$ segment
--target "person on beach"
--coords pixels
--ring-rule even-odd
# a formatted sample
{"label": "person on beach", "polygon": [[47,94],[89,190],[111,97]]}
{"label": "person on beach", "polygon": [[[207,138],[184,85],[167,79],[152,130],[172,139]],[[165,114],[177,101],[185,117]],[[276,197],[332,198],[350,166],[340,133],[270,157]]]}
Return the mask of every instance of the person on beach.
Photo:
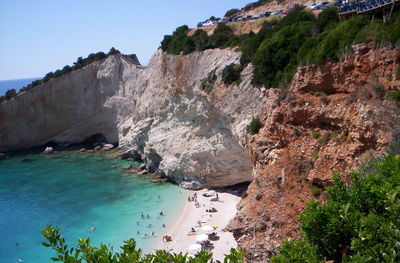
{"label": "person on beach", "polygon": [[164,228],[166,228],[166,225],[164,224],[161,226]]}
{"label": "person on beach", "polygon": [[191,233],[195,233],[196,232],[194,228],[192,226],[191,231]]}
{"label": "person on beach", "polygon": [[168,235],[164,235],[166,236],[163,236],[163,242],[168,242],[172,241],[172,237]]}
{"label": "person on beach", "polygon": [[202,225],[200,220],[198,220],[197,223],[200,228]]}

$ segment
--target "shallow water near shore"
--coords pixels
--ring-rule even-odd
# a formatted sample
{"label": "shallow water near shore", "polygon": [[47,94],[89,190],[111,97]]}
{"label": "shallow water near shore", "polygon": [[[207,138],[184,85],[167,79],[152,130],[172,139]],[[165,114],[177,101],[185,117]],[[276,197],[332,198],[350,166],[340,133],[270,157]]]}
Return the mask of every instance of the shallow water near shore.
{"label": "shallow water near shore", "polygon": [[[117,251],[124,241],[132,237],[136,239],[138,246],[148,253],[159,242],[166,230],[161,224],[166,224],[167,228],[179,214],[187,197],[188,192],[174,185],[167,183],[154,183],[148,177],[135,175],[125,172],[122,168],[128,166],[132,162],[115,159],[112,155],[93,156],[68,152],[49,155],[34,154],[10,157],[0,161],[0,262],[16,262],[19,258],[23,258],[24,262],[51,262],[49,258],[55,254],[51,249],[42,246],[41,242],[45,241],[40,231],[48,224],[59,227],[70,246],[76,244],[79,237],[90,237],[93,245],[97,246],[101,243],[111,244]],[[141,238],[146,233],[152,235],[152,231],[158,236],[153,238]],[[166,216],[158,216],[161,209]],[[93,232],[88,231],[92,227],[96,227]],[[145,219],[140,216],[143,211]]]}

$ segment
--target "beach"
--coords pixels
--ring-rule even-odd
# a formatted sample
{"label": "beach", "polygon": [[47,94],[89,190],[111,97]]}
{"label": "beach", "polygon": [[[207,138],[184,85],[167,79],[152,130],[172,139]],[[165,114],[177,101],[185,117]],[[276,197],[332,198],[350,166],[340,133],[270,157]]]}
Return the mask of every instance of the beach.
{"label": "beach", "polygon": [[[223,261],[224,254],[228,254],[231,248],[236,248],[237,244],[232,233],[225,231],[225,228],[236,213],[236,206],[240,200],[240,196],[228,192],[216,191],[215,195],[208,197],[202,195],[210,191],[205,189],[198,191],[193,191],[189,197],[193,197],[196,192],[198,205],[196,206],[196,201],[186,201],[185,206],[175,222],[167,227],[166,235],[171,236],[172,241],[168,242],[161,241],[155,248],[159,250],[165,250],[174,253],[186,253],[195,254],[197,250],[188,250],[189,246],[196,243],[199,235],[215,232],[219,239],[211,242],[213,246],[212,251],[214,259]],[[215,208],[217,212],[207,212],[210,208]],[[211,201],[211,199],[216,199],[217,193],[219,201]],[[217,229],[213,230],[204,230],[211,227]],[[196,231],[192,232],[192,227]],[[201,227],[199,224],[201,221]]]}

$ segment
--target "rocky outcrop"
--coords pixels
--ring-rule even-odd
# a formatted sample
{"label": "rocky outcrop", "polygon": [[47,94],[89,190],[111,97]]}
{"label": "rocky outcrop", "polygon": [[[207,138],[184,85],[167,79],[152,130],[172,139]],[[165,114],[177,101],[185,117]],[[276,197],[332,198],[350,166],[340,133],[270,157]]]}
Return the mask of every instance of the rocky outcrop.
{"label": "rocky outcrop", "polygon": [[266,115],[262,116],[263,127],[258,134],[249,138],[247,148],[254,166],[254,178],[238,207],[238,212],[230,227],[238,241],[239,246],[247,250],[252,262],[266,262],[284,239],[298,237],[299,231],[297,216],[305,209],[307,201],[311,199],[323,199],[324,187],[331,184],[332,174],[337,171],[343,178],[348,179],[348,172],[384,151],[393,138],[398,137],[400,129],[400,109],[396,103],[387,98],[387,93],[400,89],[400,83],[395,74],[400,61],[400,49],[373,49],[365,45],[355,47],[355,54],[340,63],[327,63],[323,65],[315,65],[299,68],[286,94],[286,98],[282,101],[275,95],[276,100],[271,106]]}
{"label": "rocky outcrop", "polygon": [[43,154],[52,154],[54,152],[54,148],[52,147],[46,147],[44,151],[43,150]]}
{"label": "rocky outcrop", "polygon": [[[208,93],[201,89],[202,80],[214,69],[218,77],[227,64],[237,63],[241,54],[228,49],[224,50],[214,49],[183,56],[168,55],[159,51],[155,53],[148,67],[142,67],[131,58],[121,55],[112,56],[50,81],[18,96],[0,105],[0,150],[5,151],[41,145],[51,142],[63,142],[74,143],[81,142],[95,134],[102,134],[108,143],[119,144],[119,150],[123,153],[133,153],[134,159],[141,159],[145,162],[147,171],[170,178],[184,187],[193,188],[224,186],[251,180],[252,165],[244,148],[237,138],[243,138],[245,127],[250,119],[263,109],[258,106],[266,97],[264,93],[250,86],[251,68],[244,71],[242,84],[232,87],[226,87],[219,78]],[[244,105],[240,98],[249,101],[248,105]]]}

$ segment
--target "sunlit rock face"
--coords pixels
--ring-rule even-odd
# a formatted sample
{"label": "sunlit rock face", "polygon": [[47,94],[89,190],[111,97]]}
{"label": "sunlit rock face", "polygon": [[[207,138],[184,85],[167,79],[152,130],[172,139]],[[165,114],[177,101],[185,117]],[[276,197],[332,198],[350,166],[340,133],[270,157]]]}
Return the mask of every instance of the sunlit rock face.
{"label": "sunlit rock face", "polygon": [[[131,59],[121,55],[112,56],[47,82],[0,104],[0,152],[26,148],[45,144],[51,141],[57,142],[80,143],[95,134],[102,134],[108,143],[118,143],[120,152],[132,150],[145,162],[147,170],[169,178],[185,187],[194,189],[209,187],[225,186],[251,180],[252,165],[246,152],[242,145],[245,134],[245,128],[249,120],[260,112],[266,96],[259,90],[251,86],[251,66],[243,71],[242,82],[238,85],[227,87],[221,80],[221,73],[226,64],[239,63],[240,53],[227,49],[214,49],[182,56],[169,55],[159,51],[154,54],[148,66],[144,68]],[[205,92],[201,82],[214,70],[217,78]]]}

